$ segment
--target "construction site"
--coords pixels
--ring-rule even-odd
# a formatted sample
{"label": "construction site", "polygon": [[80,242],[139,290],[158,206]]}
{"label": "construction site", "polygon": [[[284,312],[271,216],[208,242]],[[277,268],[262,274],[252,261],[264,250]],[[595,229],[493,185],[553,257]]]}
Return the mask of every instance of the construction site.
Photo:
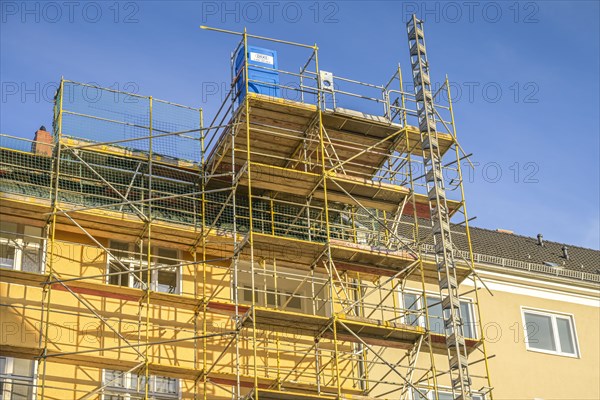
{"label": "construction site", "polygon": [[[0,294],[3,330],[0,355],[17,361],[30,377],[11,380],[12,399],[250,399],[259,400],[375,399],[440,400],[494,399],[478,296],[488,290],[476,275],[462,175],[470,156],[459,144],[447,77],[433,88],[422,20],[413,17],[406,26],[410,68],[392,67],[389,80],[382,84],[364,83],[320,70],[318,46],[205,27],[204,35],[227,34],[232,38],[231,85],[216,115],[205,118],[202,110],[144,96],[62,79],[55,97],[52,130],[39,130],[34,140],[3,134],[0,138],[0,185],[2,193]],[[304,61],[288,69],[279,66],[286,53],[298,54]]]}

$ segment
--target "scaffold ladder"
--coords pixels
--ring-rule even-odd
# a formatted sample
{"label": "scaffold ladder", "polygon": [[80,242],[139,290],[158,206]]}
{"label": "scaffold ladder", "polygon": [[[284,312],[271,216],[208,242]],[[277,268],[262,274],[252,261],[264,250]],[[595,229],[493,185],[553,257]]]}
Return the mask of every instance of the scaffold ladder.
{"label": "scaffold ladder", "polygon": [[469,374],[467,353],[460,312],[460,303],[450,227],[450,217],[447,204],[446,193],[442,172],[442,155],[439,150],[436,118],[423,27],[423,21],[419,20],[413,15],[407,26],[410,56],[423,158],[426,185],[435,250],[435,256],[443,316],[446,345],[449,363],[449,371],[453,395],[456,400],[471,400],[471,380]]}

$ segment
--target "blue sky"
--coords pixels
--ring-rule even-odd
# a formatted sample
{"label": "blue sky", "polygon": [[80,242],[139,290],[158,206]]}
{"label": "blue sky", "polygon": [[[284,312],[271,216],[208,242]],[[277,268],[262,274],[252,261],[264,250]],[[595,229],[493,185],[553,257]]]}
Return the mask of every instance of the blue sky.
{"label": "blue sky", "polygon": [[[203,107],[208,118],[215,113],[222,94],[209,91],[229,81],[229,55],[236,43],[236,37],[199,30],[201,24],[239,31],[246,25],[250,33],[310,44],[318,43],[321,68],[352,79],[382,84],[388,80],[398,62],[408,74],[408,52],[404,21],[413,10],[426,19],[426,37],[433,81],[440,81],[447,73],[457,91],[455,109],[460,142],[478,165],[465,186],[470,214],[478,218],[472,224],[491,229],[504,228],[529,237],[543,232],[545,239],[600,249],[599,43],[600,2],[362,2],[166,2],[76,2],[69,6],[62,2],[22,2],[2,1],[2,22],[0,36],[0,70],[2,86],[0,132],[29,138],[40,125],[51,126],[53,92],[60,77],[132,91],[187,105]],[[279,59],[295,62],[295,56],[279,52]]]}

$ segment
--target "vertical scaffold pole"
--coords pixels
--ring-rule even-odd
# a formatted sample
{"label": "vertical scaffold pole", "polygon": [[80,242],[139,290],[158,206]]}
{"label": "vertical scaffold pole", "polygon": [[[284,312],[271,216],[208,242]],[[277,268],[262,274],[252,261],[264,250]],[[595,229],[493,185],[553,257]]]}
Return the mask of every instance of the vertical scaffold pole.
{"label": "vertical scaffold pole", "polygon": [[[202,325],[203,345],[202,350],[203,354],[202,359],[203,367],[202,372],[203,378],[203,400],[207,400],[207,390],[208,378],[206,372],[208,367],[207,362],[207,289],[206,238],[206,196],[205,192],[206,188],[206,171],[204,170],[206,161],[205,154],[205,135],[203,113],[201,108],[199,114],[200,122],[201,168],[201,209],[202,265],[202,312],[203,318]],[[194,251],[194,256],[196,259],[196,251]]]}
{"label": "vertical scaffold pole", "polygon": [[[54,166],[53,188],[51,193],[52,215],[49,221],[50,225],[50,252],[46,256],[47,274],[49,280],[53,280],[54,270],[54,261],[56,254],[56,222],[58,207],[58,196],[60,177],[60,167],[63,111],[64,89],[64,78],[61,77],[57,98],[58,106],[56,133],[54,140],[55,147],[53,152]],[[41,314],[42,323],[39,330],[43,330],[43,335],[40,335],[40,341],[43,340],[42,359],[43,363],[40,395],[42,400],[45,398],[46,380],[47,367],[48,339],[50,323],[51,299],[52,285],[45,285],[43,291],[43,295],[45,302],[43,300]]]}
{"label": "vertical scaffold pole", "polygon": [[152,188],[153,166],[153,97],[149,96],[149,124],[148,163],[148,199],[147,242],[146,281],[145,296],[146,310],[145,333],[145,343],[144,362],[145,378],[144,387],[145,397],[148,398],[149,394],[149,380],[150,376],[149,369],[149,352],[150,348],[149,344],[150,322],[150,298],[152,282],[151,277],[152,273],[150,268],[152,260],[152,243],[151,238],[152,232],[152,204],[153,198]]}
{"label": "vertical scaffold pole", "polygon": [[253,218],[252,195],[251,150],[250,117],[248,59],[248,37],[246,28],[244,28],[243,40],[244,58],[244,76],[245,94],[244,98],[245,110],[246,148],[246,171],[248,178],[248,221],[249,225],[248,232],[248,242],[250,253],[250,264],[252,300],[252,342],[253,348],[252,352],[254,361],[253,365],[254,385],[254,399],[259,400],[258,385],[257,351],[256,316],[256,304],[257,296],[255,283],[254,258]]}
{"label": "vertical scaffold pole", "polygon": [[[325,155],[324,133],[322,109],[324,99],[320,82],[317,79],[317,105],[319,137],[319,141],[321,156],[321,174],[324,198],[324,207],[326,234],[326,259],[328,274],[330,300],[330,309],[333,320],[334,348],[334,371],[336,379],[337,394],[341,399],[341,383],[339,365],[339,358],[337,334],[337,319],[335,315],[334,296],[333,267],[333,263],[331,255],[331,238],[328,199],[327,182],[328,172],[326,168]],[[315,57],[315,68],[317,76],[319,76],[319,69],[318,46],[315,44],[313,48]]]}
{"label": "vertical scaffold pole", "polygon": [[[232,194],[231,198],[232,204],[232,216],[233,230],[232,234],[233,244],[233,257],[232,264],[233,286],[232,284],[235,315],[234,314],[235,333],[235,374],[236,378],[235,391],[235,400],[241,398],[240,343],[240,328],[238,277],[239,259],[239,253],[241,250],[238,246],[237,223],[237,198],[236,154],[235,150],[236,146],[236,129],[238,129],[237,123],[238,119],[234,119],[234,104],[240,94],[235,92],[236,88],[236,82],[233,82],[237,72],[234,68],[234,60],[235,54],[232,54],[230,62],[232,87],[231,88],[232,93],[231,98],[231,117],[234,124],[228,128],[231,136],[231,186]],[[244,42],[242,37],[241,43]]]}

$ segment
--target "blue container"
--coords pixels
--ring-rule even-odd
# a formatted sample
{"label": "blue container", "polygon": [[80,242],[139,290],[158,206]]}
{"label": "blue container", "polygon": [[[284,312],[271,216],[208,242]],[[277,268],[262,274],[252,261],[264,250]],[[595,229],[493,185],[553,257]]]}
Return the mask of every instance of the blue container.
{"label": "blue container", "polygon": [[[247,54],[248,60],[248,91],[274,97],[280,97],[279,79],[277,55],[276,51],[258,47],[248,46],[248,50]],[[235,68],[236,74],[240,77],[236,84],[236,90],[239,95],[238,100],[238,104],[245,99],[245,83],[243,71],[240,72],[244,65],[244,48],[242,47],[238,52],[235,59]]]}

